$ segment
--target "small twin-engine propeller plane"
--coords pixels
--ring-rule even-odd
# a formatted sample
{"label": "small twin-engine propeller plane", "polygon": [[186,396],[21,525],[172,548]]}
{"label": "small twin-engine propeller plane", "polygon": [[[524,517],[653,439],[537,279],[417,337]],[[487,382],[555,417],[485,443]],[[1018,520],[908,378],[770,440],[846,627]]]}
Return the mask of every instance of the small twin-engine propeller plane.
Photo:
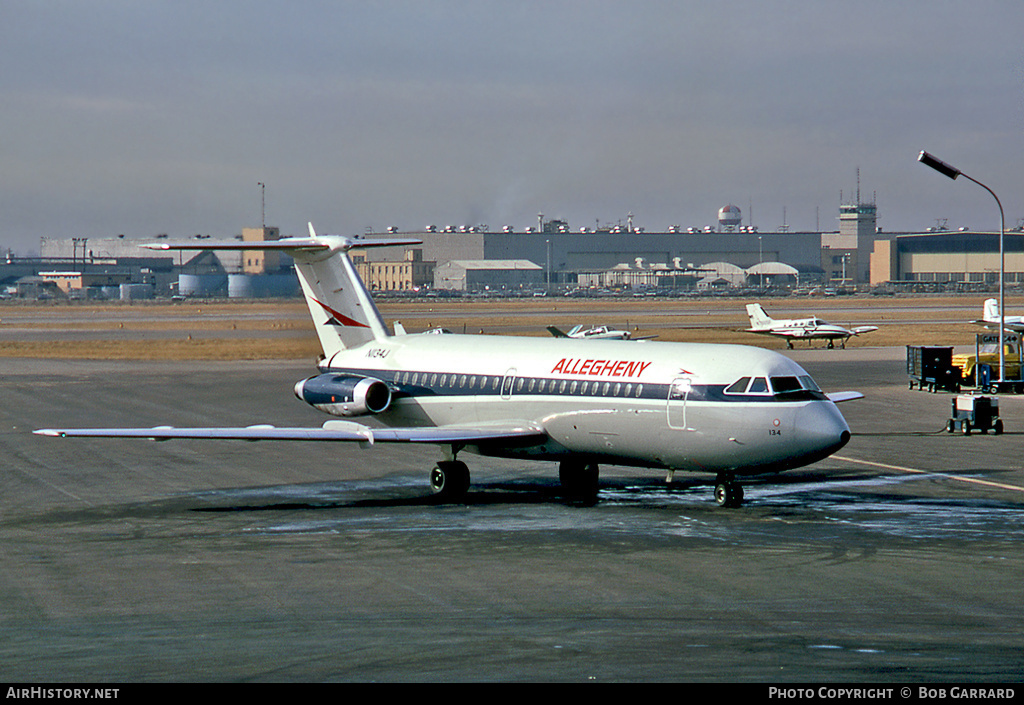
{"label": "small twin-engine propeller plane", "polygon": [[[984,325],[986,328],[998,330],[999,328],[1001,316],[1000,317],[999,301],[994,298],[985,300],[983,308],[983,319],[971,322]],[[1007,315],[1002,317],[1003,324],[1005,330],[1013,332],[1024,332],[1024,316],[1016,315],[1011,316]]]}
{"label": "small twin-engine propeller plane", "polygon": [[[151,249],[274,249],[291,254],[324,353],[317,374],[295,384],[298,398],[341,420],[328,420],[322,427],[148,428],[42,429],[36,434],[59,437],[127,437],[156,439],[226,439],[355,442],[364,447],[390,442],[439,445],[441,457],[428,476],[433,492],[455,500],[467,491],[471,480],[466,464],[457,458],[464,451],[489,456],[558,461],[560,482],[569,496],[596,498],[599,463],[655,468],[671,473],[680,470],[717,474],[715,498],[724,507],[742,503],[741,476],[783,471],[819,461],[846,445],[851,433],[835,402],[862,397],[857,391],[825,395],[799,365],[775,352],[748,346],[499,336],[407,334],[399,324],[391,335],[347,254],[348,249],[417,243],[407,239],[366,239],[316,234],[310,224],[308,237],[262,242],[153,243]],[[373,418],[370,424],[352,420],[359,417]]]}
{"label": "small twin-engine propeller plane", "polygon": [[581,324],[572,327],[566,333],[556,326],[548,326],[547,330],[556,338],[566,338],[596,340],[601,339],[632,340],[641,340],[652,339],[658,336],[651,336],[633,337],[631,332],[604,325],[600,325],[588,327]]}
{"label": "small twin-engine propeller plane", "polygon": [[840,340],[842,349],[850,337],[878,330],[878,326],[863,326],[847,329],[841,326],[828,323],[816,317],[801,319],[772,319],[759,303],[745,305],[751,326],[746,332],[781,336],[786,338],[788,348],[793,349],[793,339],[807,339],[809,344],[814,339],[827,339],[827,348],[834,348],[834,340]]}

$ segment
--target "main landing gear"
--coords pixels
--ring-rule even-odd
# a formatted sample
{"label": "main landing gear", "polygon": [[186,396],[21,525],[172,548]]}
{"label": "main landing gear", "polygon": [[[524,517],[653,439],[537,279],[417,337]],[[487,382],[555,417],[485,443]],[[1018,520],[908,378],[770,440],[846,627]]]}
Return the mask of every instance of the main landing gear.
{"label": "main landing gear", "polygon": [[719,475],[717,479],[714,494],[715,499],[718,505],[727,508],[735,508],[741,506],[743,502],[743,490],[741,484],[735,481],[734,477],[730,475]]}
{"label": "main landing gear", "polygon": [[434,494],[444,499],[451,500],[461,499],[468,491],[470,483],[470,475],[467,465],[461,461],[455,460],[439,461],[431,471],[429,477],[430,487]]}
{"label": "main landing gear", "polygon": [[[559,480],[565,497],[577,501],[596,501],[599,488],[599,468],[597,464],[575,461],[562,461],[559,465]],[[447,501],[459,501],[465,497],[470,485],[470,474],[466,464],[457,460],[442,460],[437,463],[430,473],[429,478],[430,487],[435,496]],[[714,492],[715,501],[719,506],[727,508],[736,508],[741,506],[744,499],[743,488],[732,474],[722,474],[717,477]]]}
{"label": "main landing gear", "polygon": [[[565,497],[581,501],[595,501],[597,496],[599,487],[599,469],[597,464],[573,461],[562,461],[559,466],[559,478]],[[435,496],[448,501],[459,501],[467,494],[470,484],[470,474],[466,464],[457,460],[443,460],[437,462],[429,475],[429,484]]]}
{"label": "main landing gear", "polygon": [[574,461],[562,461],[559,465],[559,480],[565,495],[568,499],[587,501],[596,501],[599,488],[599,469],[597,464]]}

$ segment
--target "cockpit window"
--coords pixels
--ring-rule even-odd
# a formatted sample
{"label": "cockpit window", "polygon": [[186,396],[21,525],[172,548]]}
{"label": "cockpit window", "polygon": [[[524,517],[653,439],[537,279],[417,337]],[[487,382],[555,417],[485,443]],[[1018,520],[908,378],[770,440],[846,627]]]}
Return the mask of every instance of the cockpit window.
{"label": "cockpit window", "polygon": [[788,401],[806,401],[824,398],[820,390],[809,375],[801,375],[799,376],[783,376],[771,377],[770,381],[776,399]]}
{"label": "cockpit window", "polygon": [[724,389],[726,394],[734,394],[785,395],[785,400],[792,400],[818,398],[822,392],[809,375],[787,375],[785,376],[774,376],[769,379],[764,377],[742,377]]}
{"label": "cockpit window", "polygon": [[802,391],[803,388],[800,380],[794,376],[779,376],[771,378],[771,383],[773,390],[776,394],[791,392]]}
{"label": "cockpit window", "polygon": [[745,392],[751,377],[741,377],[741,378],[726,388],[726,393],[737,394],[741,394]]}
{"label": "cockpit window", "polygon": [[799,376],[799,379],[803,387],[804,388],[813,391],[820,392],[821,390],[811,377],[807,375]]}

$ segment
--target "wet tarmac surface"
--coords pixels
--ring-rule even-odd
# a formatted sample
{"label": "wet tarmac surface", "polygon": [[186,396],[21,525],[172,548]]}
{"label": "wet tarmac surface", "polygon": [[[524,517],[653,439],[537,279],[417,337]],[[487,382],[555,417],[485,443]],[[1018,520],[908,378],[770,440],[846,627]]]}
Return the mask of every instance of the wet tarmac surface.
{"label": "wet tarmac surface", "polygon": [[603,466],[598,502],[580,505],[561,497],[553,465],[465,456],[475,481],[465,502],[444,505],[431,496],[425,484],[433,449],[305,444],[102,441],[40,438],[31,429],[55,425],[320,424],[324,418],[293,398],[290,387],[312,367],[293,363],[138,363],[3,361],[0,442],[6,462],[0,477],[0,671],[8,681],[419,681],[1018,682],[1024,678],[1024,611],[1020,608],[1024,570],[1024,472],[1020,467],[1024,398],[1000,397],[1007,434],[964,437],[943,432],[951,397],[907,390],[901,349],[791,352],[827,391],[858,388],[868,397],[841,405],[855,436],[849,445],[825,462],[745,484],[746,505],[736,511],[718,508],[711,497],[711,477],[679,474],[669,487],[661,473]]}

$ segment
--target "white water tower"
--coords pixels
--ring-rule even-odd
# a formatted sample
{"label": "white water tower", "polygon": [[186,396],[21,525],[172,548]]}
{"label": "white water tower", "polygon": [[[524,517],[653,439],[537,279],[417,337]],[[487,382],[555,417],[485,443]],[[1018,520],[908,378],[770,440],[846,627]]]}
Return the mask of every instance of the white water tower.
{"label": "white water tower", "polygon": [[720,208],[718,217],[720,230],[727,231],[733,231],[741,225],[742,221],[742,217],[741,210],[735,205],[730,204]]}

